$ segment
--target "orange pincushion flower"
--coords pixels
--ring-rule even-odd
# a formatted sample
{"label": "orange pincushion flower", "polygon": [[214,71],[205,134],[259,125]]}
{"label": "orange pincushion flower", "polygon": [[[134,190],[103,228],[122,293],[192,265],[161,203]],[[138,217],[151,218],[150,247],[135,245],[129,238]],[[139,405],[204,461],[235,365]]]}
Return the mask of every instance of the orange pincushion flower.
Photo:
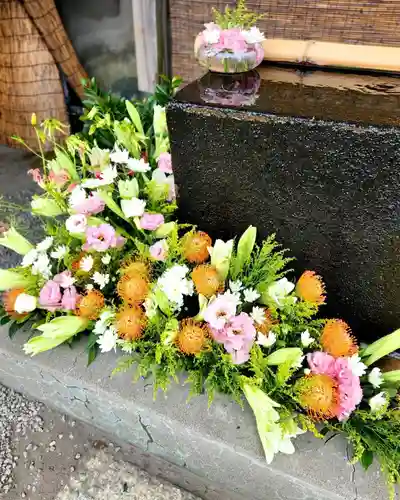
{"label": "orange pincushion flower", "polygon": [[116,327],[118,335],[122,338],[126,340],[135,340],[141,337],[145,324],[145,319],[143,311],[139,306],[125,306],[117,313],[116,318]]}
{"label": "orange pincushion flower", "polygon": [[117,285],[117,292],[120,298],[128,304],[131,305],[143,303],[146,298],[149,292],[149,284],[148,280],[144,277],[138,275],[124,274],[120,279]]}
{"label": "orange pincushion flower", "polygon": [[26,315],[15,312],[15,303],[17,298],[20,294],[25,292],[25,290],[21,288],[22,289],[16,289],[8,290],[10,291],[4,293],[3,298],[4,308],[8,315],[13,318],[16,319],[21,318]]}
{"label": "orange pincushion flower", "polygon": [[104,295],[100,291],[96,290],[89,291],[81,298],[77,307],[77,313],[78,315],[91,320],[96,320],[100,315],[105,303]]}
{"label": "orange pincushion flower", "polygon": [[133,260],[127,263],[122,269],[122,275],[128,275],[133,277],[135,276],[139,276],[144,278],[149,279],[150,275],[150,270],[149,265],[147,262],[139,260]]}
{"label": "orange pincushion flower", "polygon": [[205,264],[197,266],[192,273],[192,279],[196,288],[197,293],[209,298],[216,294],[218,291],[222,291],[223,285],[219,278],[218,273],[215,267],[210,265],[203,265]]}
{"label": "orange pincushion flower", "polygon": [[333,319],[328,321],[324,327],[321,335],[320,342],[325,352],[335,357],[350,356],[358,352],[358,347],[355,339],[352,335],[350,327],[342,320]]}
{"label": "orange pincushion flower", "polygon": [[311,374],[297,381],[296,390],[300,404],[307,410],[314,420],[324,420],[334,418],[337,414],[338,410],[339,392],[337,382],[326,374]]}
{"label": "orange pincushion flower", "polygon": [[257,323],[256,326],[257,331],[267,336],[273,326],[279,324],[278,320],[273,318],[272,314],[270,309],[264,309],[264,318],[265,318],[262,324]]}
{"label": "orange pincushion flower", "polygon": [[212,243],[210,236],[206,232],[198,231],[193,233],[189,233],[185,235],[182,241],[183,245],[183,255],[185,259],[192,263],[201,264],[205,262],[209,257],[208,247],[211,247]]}
{"label": "orange pincushion flower", "polygon": [[197,323],[192,319],[186,319],[181,322],[181,327],[177,337],[176,341],[181,352],[185,354],[192,355],[197,354],[204,350],[209,334],[208,328],[204,325]]}
{"label": "orange pincushion flower", "polygon": [[297,282],[296,289],[297,295],[305,301],[307,301],[317,305],[322,305],[325,301],[325,287],[321,277],[317,275],[314,271],[305,271],[301,276]]}

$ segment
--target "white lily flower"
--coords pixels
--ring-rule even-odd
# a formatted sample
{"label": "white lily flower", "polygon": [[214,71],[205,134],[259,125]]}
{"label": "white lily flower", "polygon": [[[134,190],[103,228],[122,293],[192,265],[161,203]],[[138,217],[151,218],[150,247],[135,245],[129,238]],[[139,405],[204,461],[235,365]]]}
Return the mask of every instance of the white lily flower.
{"label": "white lily flower", "polygon": [[123,212],[125,217],[129,218],[134,217],[141,217],[145,211],[146,201],[138,198],[132,198],[128,200],[124,199],[121,200],[121,208]]}
{"label": "white lily flower", "polygon": [[117,170],[115,166],[107,166],[100,174],[100,178],[86,179],[82,184],[83,187],[91,189],[112,184],[118,176]]}
{"label": "white lily flower", "polygon": [[127,163],[127,167],[131,170],[136,173],[144,173],[150,170],[151,168],[149,164],[150,163],[145,162],[143,158],[139,160],[131,157]]}
{"label": "white lily flower", "polygon": [[127,164],[129,159],[129,153],[126,149],[120,150],[117,145],[114,152],[110,153],[110,160],[115,163],[120,164]]}

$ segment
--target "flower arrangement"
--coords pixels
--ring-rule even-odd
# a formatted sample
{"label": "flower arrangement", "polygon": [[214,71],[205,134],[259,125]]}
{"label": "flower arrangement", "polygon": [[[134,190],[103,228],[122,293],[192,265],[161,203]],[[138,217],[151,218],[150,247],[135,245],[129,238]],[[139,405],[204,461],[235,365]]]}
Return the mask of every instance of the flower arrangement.
{"label": "flower arrangement", "polygon": [[248,71],[258,66],[264,58],[264,51],[262,43],[265,39],[263,34],[255,25],[263,16],[251,12],[247,8],[244,0],[238,0],[236,8],[232,9],[227,6],[222,14],[213,8],[214,22],[205,24],[205,28],[197,37],[195,43],[195,56],[200,64],[210,70],[223,73],[239,73]]}
{"label": "flower arrangement", "polygon": [[[397,393],[400,382],[400,370],[385,371],[379,363],[386,356],[400,347],[400,329],[366,347],[360,348],[348,325],[341,319],[321,319],[317,313],[326,301],[325,288],[321,278],[312,271],[305,271],[296,282],[289,280],[289,259],[272,236],[257,245],[257,229],[250,226],[238,240],[215,240],[197,228],[173,220],[175,197],[171,158],[164,109],[157,105],[153,106],[151,132],[145,132],[140,111],[131,102],[125,101],[125,116],[117,118],[95,104],[87,113],[91,122],[89,135],[67,137],[64,145],[54,144],[54,159],[42,157],[43,169],[30,172],[33,179],[43,190],[43,195],[33,197],[31,204],[32,213],[42,218],[46,236],[37,245],[32,244],[13,227],[2,233],[0,243],[21,255],[21,264],[13,269],[0,269],[0,289],[4,292],[1,324],[9,324],[10,334],[26,322],[41,333],[27,340],[24,349],[27,354],[34,355],[82,337],[86,339],[89,364],[99,354],[118,349],[124,354],[114,372],[135,369],[135,377],[153,376],[154,391],[165,390],[181,371],[187,373],[191,396],[207,391],[211,402],[216,391],[227,394],[242,406],[246,399],[254,413],[266,460],[270,463],[278,452],[290,454],[295,452],[293,440],[308,429],[321,438],[329,431],[345,434],[354,447],[353,462],[359,461],[366,469],[377,456],[391,488],[399,480],[400,450],[398,439],[400,428],[400,405]],[[57,121],[47,120],[38,126],[34,118],[33,123],[40,145],[52,140],[54,130],[63,128]],[[96,137],[114,137],[112,148],[99,147]]]}

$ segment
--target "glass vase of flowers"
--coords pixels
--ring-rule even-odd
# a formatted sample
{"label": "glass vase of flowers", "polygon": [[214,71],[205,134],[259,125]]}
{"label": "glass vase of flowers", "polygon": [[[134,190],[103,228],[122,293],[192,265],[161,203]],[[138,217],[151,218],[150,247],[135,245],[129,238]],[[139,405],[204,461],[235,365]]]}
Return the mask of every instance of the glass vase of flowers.
{"label": "glass vase of flowers", "polygon": [[213,10],[214,18],[213,22],[205,24],[205,29],[197,35],[195,42],[195,55],[200,65],[211,71],[223,73],[241,73],[254,69],[262,62],[264,55],[263,42],[265,38],[263,33],[254,24],[263,16],[250,12],[245,5],[245,0],[239,0],[236,9],[226,8],[224,12]]}

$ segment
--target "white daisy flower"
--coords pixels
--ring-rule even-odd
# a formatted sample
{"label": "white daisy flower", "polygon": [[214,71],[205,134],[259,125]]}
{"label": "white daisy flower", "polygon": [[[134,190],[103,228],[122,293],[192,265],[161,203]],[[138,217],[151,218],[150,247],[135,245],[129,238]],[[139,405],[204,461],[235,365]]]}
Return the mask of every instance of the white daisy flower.
{"label": "white daisy flower", "polygon": [[383,409],[388,402],[387,395],[385,392],[380,392],[369,400],[369,404],[372,412],[377,412]]}
{"label": "white daisy flower", "polygon": [[47,254],[43,253],[42,253],[40,254],[39,254],[37,259],[32,266],[32,274],[37,275],[39,274],[48,279],[51,275],[51,269],[50,260]]}
{"label": "white daisy flower", "polygon": [[235,280],[237,281],[229,281],[229,287],[233,294],[234,293],[238,293],[242,290],[243,286],[242,282],[239,280]]}
{"label": "white daisy flower", "polygon": [[244,295],[244,301],[250,303],[252,303],[257,300],[260,296],[260,295],[256,290],[251,288],[252,289],[245,289],[243,293]]}
{"label": "white daisy flower", "polygon": [[262,324],[263,324],[266,318],[265,317],[265,313],[263,308],[256,306],[254,306],[250,315],[254,322],[261,325]]}
{"label": "white daisy flower", "polygon": [[309,347],[315,340],[310,334],[308,330],[305,330],[305,331],[301,333],[301,342],[303,347]]}
{"label": "white daisy flower", "polygon": [[361,362],[361,357],[357,354],[355,354],[349,358],[349,362],[352,373],[356,376],[360,377],[366,373],[367,367],[364,363]]}
{"label": "white daisy flower", "polygon": [[267,336],[261,333],[262,332],[257,332],[257,339],[256,343],[259,345],[266,347],[270,347],[275,344],[275,343],[277,339],[276,335],[271,331],[270,331]]}
{"label": "white daisy flower", "polygon": [[383,382],[383,378],[382,373],[379,367],[374,367],[368,375],[368,380],[373,387],[375,388],[379,388]]}
{"label": "white daisy flower", "polygon": [[95,272],[92,278],[95,283],[102,289],[109,283],[110,279],[110,278],[109,274],[104,274],[97,272]]}
{"label": "white daisy flower", "polygon": [[38,251],[36,249],[32,249],[23,257],[21,265],[23,267],[28,267],[32,266],[37,259],[39,255]]}
{"label": "white daisy flower", "polygon": [[36,250],[39,252],[45,252],[52,246],[53,242],[53,237],[49,236],[50,237],[47,237],[43,240],[36,246]]}
{"label": "white daisy flower", "polygon": [[104,265],[108,265],[111,261],[111,256],[108,254],[104,254],[106,255],[102,256],[101,261]]}
{"label": "white daisy flower", "polygon": [[90,272],[93,266],[94,262],[94,260],[92,256],[91,255],[87,255],[81,259],[79,267],[80,267],[80,269],[86,272]]}
{"label": "white daisy flower", "polygon": [[68,251],[68,247],[64,245],[60,245],[56,247],[54,251],[50,253],[50,256],[55,259],[61,259],[65,257],[67,255]]}
{"label": "white daisy flower", "polygon": [[108,352],[114,349],[115,351],[117,344],[118,336],[115,328],[113,327],[109,327],[97,340],[97,344],[98,344],[102,353]]}

